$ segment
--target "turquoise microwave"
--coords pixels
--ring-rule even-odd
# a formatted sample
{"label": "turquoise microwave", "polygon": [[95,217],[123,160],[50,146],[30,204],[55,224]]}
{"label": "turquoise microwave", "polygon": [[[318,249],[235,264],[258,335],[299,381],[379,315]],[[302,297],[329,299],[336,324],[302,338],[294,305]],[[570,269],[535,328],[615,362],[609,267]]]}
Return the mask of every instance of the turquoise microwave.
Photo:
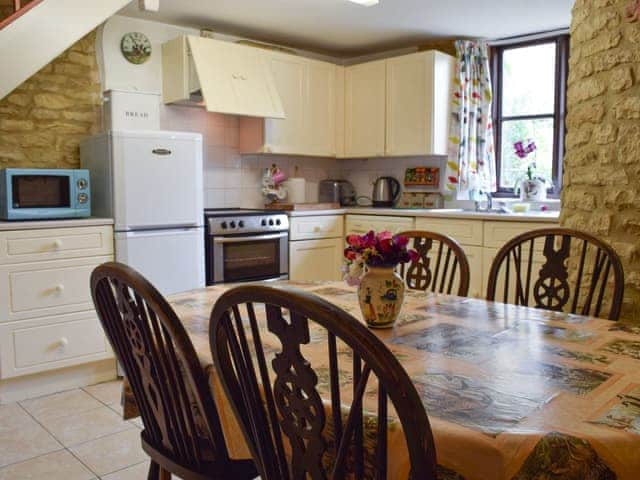
{"label": "turquoise microwave", "polygon": [[32,220],[78,218],[90,217],[91,213],[91,195],[89,171],[84,169],[28,169],[9,168],[0,170],[0,220]]}

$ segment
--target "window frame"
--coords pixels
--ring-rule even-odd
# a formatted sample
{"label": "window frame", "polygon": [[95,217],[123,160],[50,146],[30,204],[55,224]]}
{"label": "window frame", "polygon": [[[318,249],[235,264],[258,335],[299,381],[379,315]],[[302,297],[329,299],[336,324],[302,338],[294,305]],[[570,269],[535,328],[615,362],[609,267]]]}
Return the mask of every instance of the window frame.
{"label": "window frame", "polygon": [[[569,62],[569,48],[570,38],[569,34],[560,34],[532,40],[522,40],[514,37],[512,41],[491,47],[490,55],[493,95],[493,102],[492,109],[494,130],[497,190],[493,195],[497,197],[516,197],[514,188],[500,187],[502,156],[502,125],[504,121],[545,119],[554,118],[554,143],[552,163],[552,173],[551,186],[548,190],[548,195],[552,198],[559,198],[562,189],[563,161],[565,150],[566,113],[566,103]],[[502,116],[503,90],[503,55],[506,50],[540,45],[556,43],[555,87],[554,114],[548,114],[507,116]]]}

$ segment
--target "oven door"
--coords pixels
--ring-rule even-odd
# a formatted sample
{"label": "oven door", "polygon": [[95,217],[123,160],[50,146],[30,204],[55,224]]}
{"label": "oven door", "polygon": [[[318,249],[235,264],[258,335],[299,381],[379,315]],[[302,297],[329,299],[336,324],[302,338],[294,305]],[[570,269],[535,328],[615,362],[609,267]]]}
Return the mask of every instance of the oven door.
{"label": "oven door", "polygon": [[210,283],[225,283],[257,280],[284,279],[288,277],[288,232],[279,232],[281,233],[225,237],[209,237],[212,250],[209,267],[211,275],[209,275]]}

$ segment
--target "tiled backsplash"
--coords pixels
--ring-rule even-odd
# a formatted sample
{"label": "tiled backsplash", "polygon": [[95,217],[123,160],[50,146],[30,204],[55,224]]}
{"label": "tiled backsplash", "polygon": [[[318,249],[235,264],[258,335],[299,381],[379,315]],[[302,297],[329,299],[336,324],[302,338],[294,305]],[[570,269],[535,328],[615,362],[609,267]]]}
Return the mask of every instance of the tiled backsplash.
{"label": "tiled backsplash", "polygon": [[359,159],[342,159],[268,155],[239,155],[238,148],[239,122],[236,116],[211,113],[199,108],[180,106],[163,106],[161,112],[161,128],[167,130],[200,132],[203,136],[204,162],[204,203],[207,208],[255,208],[263,206],[263,199],[260,192],[262,171],[275,163],[289,176],[297,175],[306,179],[306,201],[311,202],[318,201],[318,184],[320,180],[328,178],[339,178],[351,180],[359,196],[371,197],[373,181],[380,176],[392,175],[402,182],[405,168],[419,166],[443,166],[443,157],[422,157]]}
{"label": "tiled backsplash", "polygon": [[298,166],[297,174],[307,180],[307,201],[312,202],[318,200],[318,181],[326,178],[340,176],[340,165],[336,159],[269,155],[239,155],[238,148],[239,122],[236,116],[211,113],[199,108],[179,106],[163,106],[161,112],[161,128],[167,130],[200,132],[203,136],[204,162],[204,202],[206,208],[232,208],[236,207],[255,208],[264,205],[261,193],[261,179],[263,169],[275,163],[289,176],[293,176]]}
{"label": "tiled backsplash", "polygon": [[[367,159],[353,159],[337,160],[343,178],[350,181],[353,184],[358,196],[372,197],[373,182],[379,177],[384,176],[390,176],[395,177],[402,185],[406,168],[417,167],[440,167],[441,171],[441,189],[443,184],[443,180],[445,157],[433,156],[429,157],[424,156],[404,157],[393,158],[387,157]],[[432,188],[418,188],[410,188],[406,191],[434,192],[439,190]]]}

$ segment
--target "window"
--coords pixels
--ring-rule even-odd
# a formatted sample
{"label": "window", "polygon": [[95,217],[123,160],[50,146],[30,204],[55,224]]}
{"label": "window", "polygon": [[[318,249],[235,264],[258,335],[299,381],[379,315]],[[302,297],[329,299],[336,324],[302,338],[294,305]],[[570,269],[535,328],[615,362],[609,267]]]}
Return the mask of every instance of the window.
{"label": "window", "polygon": [[[562,185],[562,161],[564,154],[565,112],[569,46],[569,35],[563,35],[540,40],[502,44],[493,48],[491,57],[494,94],[493,114],[495,126],[498,196],[513,196],[516,182],[523,177],[530,161],[535,159],[537,173],[544,177],[550,184],[549,193],[558,195]],[[515,154],[514,145],[515,141],[533,139],[537,147],[533,157],[522,160]]]}

